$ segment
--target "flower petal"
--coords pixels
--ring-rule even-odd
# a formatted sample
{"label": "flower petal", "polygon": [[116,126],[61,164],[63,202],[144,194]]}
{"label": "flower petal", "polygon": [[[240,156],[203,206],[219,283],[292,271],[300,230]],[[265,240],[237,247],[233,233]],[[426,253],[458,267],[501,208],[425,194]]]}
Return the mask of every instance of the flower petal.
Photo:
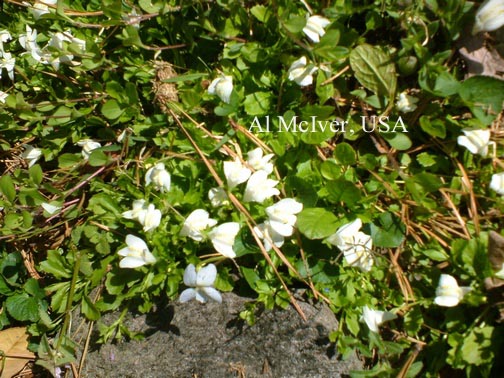
{"label": "flower petal", "polygon": [[197,273],[196,285],[199,286],[209,286],[213,285],[216,279],[217,274],[217,270],[214,264],[210,264],[200,269]]}
{"label": "flower petal", "polygon": [[204,287],[200,289],[202,294],[207,298],[208,298],[219,303],[222,303],[222,297],[219,291],[212,287]]}
{"label": "flower petal", "polygon": [[179,302],[184,303],[196,298],[196,290],[192,288],[187,288],[189,289],[185,289],[181,294],[179,298]]}
{"label": "flower petal", "polygon": [[136,268],[145,265],[146,263],[142,258],[131,256],[127,256],[120,260],[119,267],[124,268]]}
{"label": "flower petal", "polygon": [[186,268],[184,272],[183,281],[186,286],[195,287],[197,284],[197,275],[195,267],[193,264],[189,264]]}

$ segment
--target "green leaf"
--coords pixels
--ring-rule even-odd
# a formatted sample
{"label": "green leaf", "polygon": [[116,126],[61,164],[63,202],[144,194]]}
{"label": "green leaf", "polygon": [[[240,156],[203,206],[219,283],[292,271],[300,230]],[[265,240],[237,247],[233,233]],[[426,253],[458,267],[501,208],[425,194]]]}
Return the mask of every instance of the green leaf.
{"label": "green leaf", "polygon": [[343,178],[339,178],[333,181],[329,181],[326,186],[326,189],[329,195],[329,198],[332,202],[337,203],[341,202],[347,206],[352,207],[361,200],[361,193],[359,189],[355,184]]}
{"label": "green leaf", "polygon": [[245,266],[240,266],[240,269],[245,279],[251,288],[255,289],[256,285],[256,283],[260,281],[260,276],[256,273],[254,269],[243,267]]}
{"label": "green leaf", "polygon": [[109,161],[109,157],[101,150],[93,150],[90,155],[88,161],[89,165],[95,167],[107,165]]}
{"label": "green leaf", "polygon": [[337,224],[338,220],[334,214],[323,208],[305,208],[297,217],[297,226],[300,232],[310,239],[323,239],[335,233],[338,226]]}
{"label": "green leaf", "polygon": [[38,302],[36,299],[30,296],[26,293],[21,293],[9,297],[5,302],[6,308],[9,314],[15,319],[19,321],[26,321],[35,322],[39,320]]}
{"label": "green leaf", "polygon": [[253,236],[247,228],[243,228],[239,233],[235,239],[233,247],[233,251],[235,251],[237,257],[243,256],[243,255],[256,253],[261,252]]}
{"label": "green leaf", "polygon": [[40,266],[42,270],[47,273],[53,274],[55,277],[60,279],[63,278],[69,279],[72,275],[72,269],[68,265],[61,254],[60,254],[58,250],[49,250],[47,253],[47,259],[41,262]]}
{"label": "green leaf", "polygon": [[36,164],[29,168],[29,174],[31,179],[35,185],[40,185],[43,179],[43,172],[39,164]]}
{"label": "green leaf", "polygon": [[269,11],[267,7],[263,5],[256,5],[251,8],[250,9],[251,14],[255,17],[261,22],[266,23],[269,17]]}
{"label": "green leaf", "polygon": [[247,114],[253,116],[259,116],[268,114],[272,98],[272,94],[268,92],[256,92],[246,96],[244,102],[244,107]]}
{"label": "green leaf", "polygon": [[421,250],[422,253],[430,259],[434,261],[438,261],[440,262],[448,260],[449,257],[443,250],[439,249],[427,249],[425,250]]}
{"label": "green leaf", "polygon": [[352,165],[356,163],[356,157],[354,149],[348,143],[344,142],[336,145],[336,147],[334,151],[334,156],[340,164],[345,165]]}
{"label": "green leaf", "polygon": [[102,107],[101,111],[104,116],[108,119],[113,120],[118,118],[123,114],[125,110],[121,108],[117,101],[115,99],[111,99],[106,102],[105,103]]}
{"label": "green leaf", "polygon": [[64,168],[73,167],[80,163],[82,160],[82,156],[74,154],[66,153],[59,156],[58,157],[58,165],[60,168]]}
{"label": "green leaf", "polygon": [[496,356],[491,349],[492,339],[492,335],[494,332],[494,327],[490,326],[486,326],[481,328],[474,328],[465,338],[461,349],[460,350],[463,360],[470,364],[476,365],[480,365],[486,362],[492,362]]}
{"label": "green leaf", "polygon": [[444,185],[441,180],[438,176],[431,173],[426,172],[422,172],[412,177],[415,183],[421,186],[424,191],[429,192],[435,192]]}
{"label": "green leaf", "polygon": [[0,190],[11,203],[15,200],[16,196],[16,192],[14,184],[12,179],[10,175],[5,175],[0,178]]}
{"label": "green leaf", "polygon": [[350,54],[350,64],[352,69],[355,73],[357,80],[365,87],[378,95],[385,96],[390,99],[394,98],[397,82],[395,67],[389,55],[381,49],[368,44],[364,44],[354,48]]}
{"label": "green leaf", "polygon": [[371,223],[370,227],[373,243],[376,247],[393,248],[400,246],[405,237],[404,234],[405,231],[404,226],[399,218],[389,212],[380,214],[376,222]]}
{"label": "green leaf", "polygon": [[502,110],[504,102],[504,81],[492,77],[484,76],[474,76],[464,81],[460,87],[459,94],[462,99],[469,107],[475,116],[486,125],[491,123]]}
{"label": "green leaf", "polygon": [[432,136],[437,137],[444,139],[446,136],[446,129],[445,125],[443,121],[439,119],[432,120],[432,122],[428,116],[421,116],[419,119],[420,126],[424,132]]}
{"label": "green leaf", "polygon": [[11,294],[12,292],[12,291],[7,284],[7,283],[4,278],[0,274],[0,295],[4,295],[6,296]]}
{"label": "green leaf", "polygon": [[100,317],[100,312],[96,307],[95,305],[90,299],[87,295],[83,295],[81,303],[81,309],[82,313],[88,320],[95,321],[99,319]]}
{"label": "green leaf", "polygon": [[72,109],[65,106],[60,106],[52,115],[47,122],[47,124],[52,126],[61,125],[70,122],[72,119]]}
{"label": "green leaf", "polygon": [[101,8],[106,16],[112,19],[120,20],[121,18],[122,4],[122,0],[101,0]]}
{"label": "green leaf", "polygon": [[306,24],[306,18],[302,16],[291,16],[291,18],[283,23],[283,25],[289,32],[294,33],[298,33],[302,31]]}
{"label": "green leaf", "polygon": [[386,141],[394,148],[398,150],[407,150],[412,147],[412,142],[408,135],[402,132],[389,132],[387,133],[381,133],[381,134]]}
{"label": "green leaf", "polygon": [[148,13],[156,13],[163,9],[163,2],[160,3],[155,1],[149,0],[139,0],[139,5],[142,9],[143,10]]}

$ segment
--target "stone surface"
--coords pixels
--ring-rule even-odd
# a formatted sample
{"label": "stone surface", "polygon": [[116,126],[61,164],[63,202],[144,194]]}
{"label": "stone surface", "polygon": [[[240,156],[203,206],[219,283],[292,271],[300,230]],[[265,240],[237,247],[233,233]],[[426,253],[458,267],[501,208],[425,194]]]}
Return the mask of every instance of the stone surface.
{"label": "stone surface", "polygon": [[[223,303],[171,303],[163,309],[151,314],[133,317],[125,322],[131,330],[142,331],[148,336],[143,340],[100,345],[93,345],[85,359],[82,378],[144,377],[210,378],[231,377],[291,378],[342,377],[352,369],[359,369],[362,365],[356,358],[346,361],[340,360],[334,346],[329,342],[328,334],[339,325],[334,315],[327,306],[320,304],[314,306],[304,302],[298,302],[309,321],[304,322],[294,309],[265,311],[258,315],[254,325],[250,326],[239,318],[238,313],[242,311],[247,300],[231,293],[223,294]],[[113,317],[106,318],[102,321],[109,323],[113,322]]]}

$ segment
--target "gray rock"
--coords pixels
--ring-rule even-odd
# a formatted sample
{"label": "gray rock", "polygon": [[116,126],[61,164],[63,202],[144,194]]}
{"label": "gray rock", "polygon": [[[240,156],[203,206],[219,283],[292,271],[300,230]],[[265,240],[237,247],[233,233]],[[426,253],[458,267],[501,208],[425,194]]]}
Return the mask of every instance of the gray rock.
{"label": "gray rock", "polygon": [[338,326],[335,316],[326,305],[320,304],[314,306],[304,302],[299,303],[308,320],[304,322],[294,309],[265,311],[258,315],[254,325],[250,326],[237,316],[248,300],[231,293],[225,293],[222,304],[214,303],[201,304],[197,302],[171,304],[164,309],[151,314],[139,316],[128,320],[126,324],[130,329],[141,330],[148,335],[144,340],[98,345],[86,356],[82,377],[92,378],[135,377],[150,378],[158,377],[197,378],[243,377],[252,378],[313,378],[342,377],[352,369],[363,368],[357,357],[347,361],[340,360],[333,344],[329,343],[328,334]]}

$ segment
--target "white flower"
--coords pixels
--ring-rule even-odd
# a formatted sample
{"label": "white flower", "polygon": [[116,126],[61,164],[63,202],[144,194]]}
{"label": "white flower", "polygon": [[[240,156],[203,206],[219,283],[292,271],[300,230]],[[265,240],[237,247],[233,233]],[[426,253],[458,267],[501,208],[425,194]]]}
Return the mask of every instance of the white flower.
{"label": "white flower", "polygon": [[481,4],[476,14],[475,21],[473,28],[472,33],[475,34],[479,32],[486,31],[484,32],[494,31],[498,29],[504,25],[504,1],[500,0],[488,0]]}
{"label": "white flower", "polygon": [[213,286],[217,276],[217,270],[214,264],[210,264],[196,271],[195,265],[189,264],[185,270],[183,279],[185,285],[189,287],[182,292],[180,296],[179,301],[183,303],[195,299],[201,303],[205,303],[210,299],[220,303],[223,301],[221,295]]}
{"label": "white flower", "polygon": [[229,198],[226,192],[223,188],[217,187],[215,188],[211,188],[208,193],[208,199],[210,200],[211,204],[213,207],[217,207],[229,204]]}
{"label": "white flower", "polygon": [[82,149],[81,153],[83,157],[83,158],[87,160],[91,154],[92,151],[101,147],[101,143],[94,141],[90,139],[85,139],[78,142],[77,143],[78,146],[82,147]]}
{"label": "white flower", "polygon": [[22,144],[25,149],[21,155],[22,158],[28,161],[28,166],[31,167],[39,160],[42,155],[42,150],[40,149],[27,144]]}
{"label": "white flower", "polygon": [[213,227],[217,224],[216,220],[209,218],[209,213],[202,209],[197,209],[192,212],[186,219],[181,230],[180,235],[189,237],[198,242],[203,240],[204,238],[202,231],[209,227]]}
{"label": "white flower", "polygon": [[0,51],[0,78],[1,80],[3,68],[4,69],[5,68],[7,72],[9,77],[12,81],[14,80],[14,76],[15,58],[13,58],[11,53],[7,52]]}
{"label": "white flower", "polygon": [[217,95],[222,101],[229,104],[231,95],[233,88],[233,80],[232,76],[223,75],[213,80],[208,88],[208,93],[213,95]]}
{"label": "white flower", "polygon": [[279,248],[284,244],[284,237],[276,232],[271,226],[270,221],[266,221],[253,228],[257,235],[263,242],[264,247],[266,251],[270,251],[272,248],[272,244]]}
{"label": "white flower", "polygon": [[338,247],[343,252],[345,259],[350,266],[355,266],[366,272],[371,270],[373,263],[373,259],[371,254],[372,240],[370,236],[360,231],[363,222],[358,218],[350,223],[346,224],[339,228],[337,232],[331,236],[327,238],[328,242]]}
{"label": "white flower", "polygon": [[263,156],[263,151],[259,147],[247,153],[248,158],[247,160],[247,164],[257,171],[262,170],[269,174],[273,171],[273,165],[270,161],[274,154],[270,154]]}
{"label": "white flower", "polygon": [[493,174],[491,180],[490,184],[490,188],[495,191],[500,195],[504,195],[504,172],[500,172],[502,173]]}
{"label": "white flower", "polygon": [[307,86],[313,84],[313,79],[312,74],[317,71],[318,68],[311,64],[307,66],[307,60],[304,56],[299,59],[293,62],[289,69],[288,74],[289,72],[288,79],[294,81],[301,86]]}
{"label": "white flower", "polygon": [[142,266],[148,264],[152,264],[156,262],[156,260],[152,253],[149,251],[148,247],[145,242],[141,239],[133,235],[129,234],[126,237],[126,241],[127,247],[120,249],[118,252],[119,255],[125,257],[120,261],[119,266],[122,268],[134,268]]}
{"label": "white flower", "polygon": [[228,222],[215,227],[208,234],[209,238],[210,238],[215,249],[221,254],[226,257],[231,258],[237,257],[233,247],[235,238],[239,231],[240,227],[239,223],[235,222]]}
{"label": "white flower", "polygon": [[331,23],[328,19],[318,15],[315,15],[308,18],[306,25],[303,29],[303,31],[311,41],[317,43],[320,41],[320,37],[325,36],[325,30],[323,29]]}
{"label": "white flower", "polygon": [[402,92],[399,94],[399,98],[396,103],[396,107],[397,107],[399,111],[405,113],[414,111],[417,107],[416,103],[419,101],[416,97],[410,96],[405,93],[407,92]]}
{"label": "white flower", "polygon": [[266,199],[276,195],[280,194],[280,191],[274,187],[278,184],[278,180],[267,179],[268,174],[267,172],[260,170],[251,175],[247,183],[243,199],[246,202],[254,202],[263,203]]}
{"label": "white flower", "polygon": [[279,201],[273,205],[266,208],[266,212],[269,218],[270,227],[277,233],[283,236],[291,236],[293,232],[293,228],[297,220],[296,214],[302,211],[303,205],[295,200],[290,198],[286,198]]}
{"label": "white flower", "polygon": [[141,212],[144,211],[147,207],[146,201],[142,199],[137,200],[133,201],[132,210],[127,211],[122,213],[122,216],[127,219],[139,220],[138,219],[138,218]]}
{"label": "white flower", "polygon": [[[41,1],[37,0],[30,9],[30,11],[35,19],[38,20],[42,15],[50,13],[48,5],[56,5],[57,1],[58,0],[45,0]],[[25,4],[30,5],[27,1],[22,3]]]}
{"label": "white flower", "polygon": [[227,181],[227,185],[229,189],[231,189],[244,182],[248,180],[251,174],[251,170],[245,167],[237,157],[234,161],[227,161],[223,163],[224,173]]}
{"label": "white flower", "polygon": [[62,208],[61,204],[56,202],[51,202],[53,203],[42,203],[41,206],[49,215],[53,215],[61,210]]}
{"label": "white flower", "polygon": [[456,280],[453,276],[446,274],[441,274],[438,285],[436,289],[436,296],[434,301],[437,305],[447,307],[453,307],[457,305],[466,293],[470,291],[470,287],[459,287]]}
{"label": "white flower", "polygon": [[488,146],[494,142],[490,142],[490,130],[488,129],[473,130],[469,129],[463,129],[462,132],[466,135],[462,135],[457,138],[457,143],[462,146],[466,147],[471,153],[481,155],[482,157],[486,157],[488,153]]}
{"label": "white flower", "polygon": [[4,51],[3,43],[7,42],[13,38],[8,30],[1,30],[0,33],[0,52],[3,53]]}
{"label": "white flower", "polygon": [[379,326],[385,322],[397,318],[397,315],[390,312],[385,311],[373,310],[367,306],[363,306],[363,313],[360,320],[365,322],[371,331],[377,333],[379,332]]}
{"label": "white flower", "polygon": [[27,52],[31,54],[34,59],[39,62],[42,61],[43,57],[46,58],[46,54],[43,53],[41,49],[38,45],[36,41],[37,37],[37,30],[32,28],[28,25],[26,25],[26,34],[21,34],[19,37],[19,43]]}
{"label": "white flower", "polygon": [[148,169],[146,173],[145,180],[145,184],[148,185],[152,183],[156,189],[162,192],[170,190],[171,184],[171,176],[165,168],[163,163],[157,163],[156,165]]}
{"label": "white flower", "polygon": [[139,223],[143,226],[143,231],[148,232],[154,229],[159,226],[161,219],[162,214],[160,210],[156,209],[153,204],[149,204],[147,208],[139,213],[138,218]]}
{"label": "white flower", "polygon": [[142,199],[133,201],[132,210],[127,211],[122,213],[123,218],[132,219],[138,221],[142,225],[145,232],[149,232],[159,226],[161,219],[162,214],[160,210],[156,209],[153,204],[147,204],[145,200]]}

